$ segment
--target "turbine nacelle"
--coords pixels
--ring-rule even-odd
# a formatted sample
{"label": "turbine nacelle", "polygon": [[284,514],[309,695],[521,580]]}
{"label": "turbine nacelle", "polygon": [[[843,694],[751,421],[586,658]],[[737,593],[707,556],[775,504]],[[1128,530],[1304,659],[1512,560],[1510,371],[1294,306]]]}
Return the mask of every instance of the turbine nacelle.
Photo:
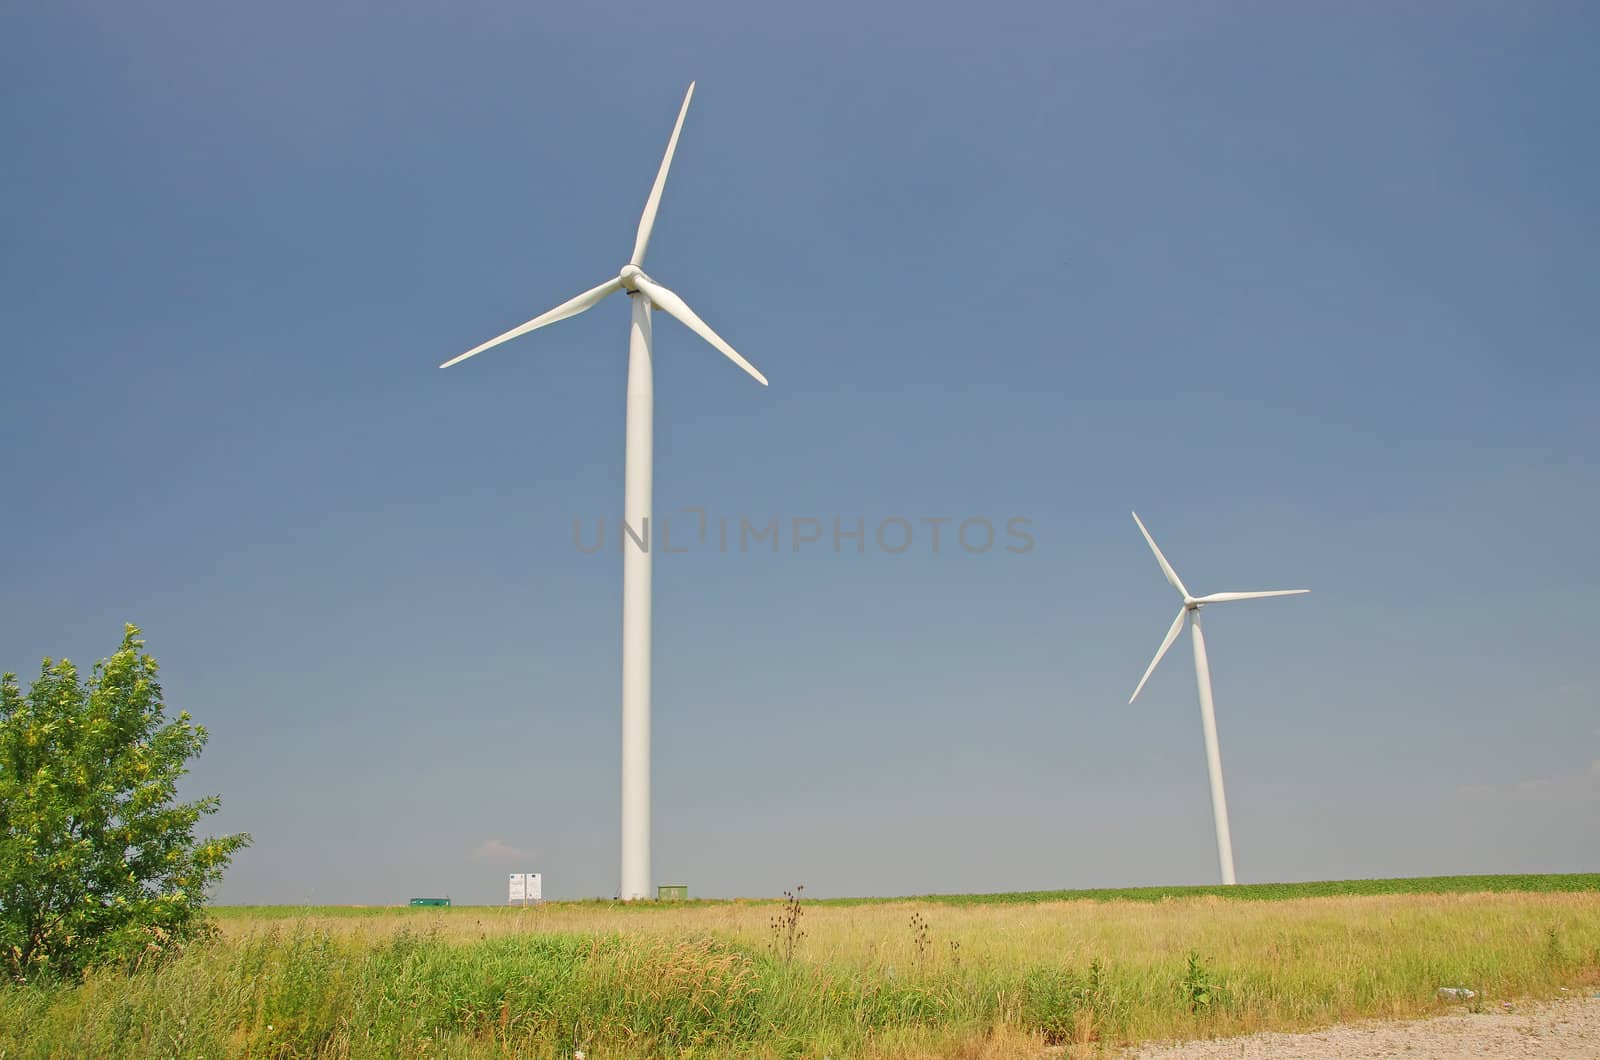
{"label": "turbine nacelle", "polygon": [[695,86],[691,82],[639,224],[632,256],[615,277],[578,295],[557,307],[441,364],[442,368],[449,367],[495,346],[547,325],[586,311],[611,294],[619,291],[644,295],[652,305],[677,319],[763,385],[767,385],[767,379],[696,314],[680,296],[651,279],[641,268],[679,136]]}
{"label": "turbine nacelle", "polygon": [[1137,515],[1133,513],[1134,519],[1168,581],[1182,598],[1182,606],[1162,643],[1129,700],[1130,705],[1135,700],[1158,664],[1181,632],[1186,616],[1198,621],[1198,611],[1207,604],[1302,594],[1310,591],[1306,589],[1216,593],[1195,598],[1186,588]]}

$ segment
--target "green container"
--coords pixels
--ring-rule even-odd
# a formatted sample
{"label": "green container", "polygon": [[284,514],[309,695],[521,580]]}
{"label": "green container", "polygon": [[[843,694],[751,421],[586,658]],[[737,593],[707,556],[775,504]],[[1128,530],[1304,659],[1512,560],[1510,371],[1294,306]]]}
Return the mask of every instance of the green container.
{"label": "green container", "polygon": [[688,886],[682,884],[658,885],[658,901],[680,901],[688,899]]}
{"label": "green container", "polygon": [[449,907],[452,901],[447,897],[445,898],[411,898],[409,904],[413,906],[436,907]]}

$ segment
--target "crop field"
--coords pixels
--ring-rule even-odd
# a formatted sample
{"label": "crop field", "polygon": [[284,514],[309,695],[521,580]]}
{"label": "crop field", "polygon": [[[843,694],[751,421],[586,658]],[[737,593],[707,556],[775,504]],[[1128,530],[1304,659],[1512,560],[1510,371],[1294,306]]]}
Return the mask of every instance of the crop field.
{"label": "crop field", "polygon": [[30,984],[0,988],[0,1057],[568,1057],[581,1050],[587,1057],[988,1057],[1110,1054],[1137,1041],[1312,1028],[1359,1018],[1421,1016],[1441,1011],[1440,986],[1475,990],[1471,1008],[1600,986],[1600,875],[1450,878],[1218,888],[1193,888],[868,900],[647,903],[571,902],[532,908],[218,908],[215,938],[177,954],[155,954],[142,969],[100,969],[81,984]]}

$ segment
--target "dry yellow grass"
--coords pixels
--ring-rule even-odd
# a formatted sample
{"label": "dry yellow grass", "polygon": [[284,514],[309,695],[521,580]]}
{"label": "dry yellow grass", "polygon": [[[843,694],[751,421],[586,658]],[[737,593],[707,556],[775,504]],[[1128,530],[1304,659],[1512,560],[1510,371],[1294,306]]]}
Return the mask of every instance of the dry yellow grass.
{"label": "dry yellow grass", "polygon": [[[0,1010],[0,1056],[169,1056],[176,1026],[193,1042],[202,1025],[222,1056],[559,1056],[578,1037],[591,1055],[968,1057],[1037,1056],[1050,1044],[1081,1052],[1133,1041],[1310,1028],[1353,1018],[1418,1016],[1441,1010],[1437,987],[1469,985],[1486,1005],[1507,997],[1548,997],[1600,978],[1600,893],[1374,895],[1256,902],[1217,898],[995,905],[924,902],[805,906],[792,962],[773,946],[774,904],[738,902],[638,908],[598,903],[555,904],[528,909],[224,911],[219,941],[146,976],[101,975],[79,989],[41,990]],[[154,1031],[109,1042],[80,1029],[100,1022],[130,1027],[128,1013],[158,1011]],[[24,1016],[46,1031],[52,1048],[26,1049],[15,1035]]]}

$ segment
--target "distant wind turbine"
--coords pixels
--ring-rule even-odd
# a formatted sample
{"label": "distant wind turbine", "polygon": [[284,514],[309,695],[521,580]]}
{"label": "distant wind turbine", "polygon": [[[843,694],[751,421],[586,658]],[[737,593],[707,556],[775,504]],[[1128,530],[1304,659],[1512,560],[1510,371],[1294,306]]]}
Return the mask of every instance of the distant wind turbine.
{"label": "distant wind turbine", "polygon": [[651,279],[641,269],[678,139],[695,87],[691,81],[640,220],[632,253],[618,275],[558,306],[440,365],[444,369],[511,339],[588,310],[613,292],[626,291],[632,302],[626,412],[624,521],[644,544],[630,543],[624,533],[622,704],[621,861],[619,897],[632,900],[649,896],[650,875],[651,593],[651,536],[653,445],[652,308],[659,308],[677,319],[764,386],[768,380],[703,321],[678,295]]}
{"label": "distant wind turbine", "polygon": [[1156,558],[1166,578],[1182,597],[1182,606],[1159,648],[1129,700],[1132,704],[1159,663],[1179,635],[1187,615],[1191,625],[1196,674],[1206,749],[1219,860],[1224,885],[1234,885],[1236,881],[1214,710],[1209,667],[1200,618],[1200,609],[1207,604],[1302,594],[1310,591],[1306,589],[1242,592],[1224,592],[1196,598],[1190,594],[1135,512],[1133,518]]}

